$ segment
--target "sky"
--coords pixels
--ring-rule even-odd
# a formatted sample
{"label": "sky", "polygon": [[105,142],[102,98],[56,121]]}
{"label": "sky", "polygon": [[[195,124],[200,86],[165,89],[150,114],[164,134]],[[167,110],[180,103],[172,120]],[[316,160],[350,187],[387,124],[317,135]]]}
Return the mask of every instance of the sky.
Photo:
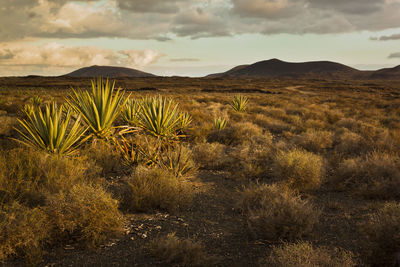
{"label": "sky", "polygon": [[179,75],[196,77],[227,70],[235,66],[275,58],[292,62],[327,60],[339,62],[360,69],[370,70],[400,65],[400,0],[86,0],[80,1],[58,0],[1,0],[0,11],[0,76],[48,75],[61,75],[82,67],[96,65],[123,66],[165,76]]}

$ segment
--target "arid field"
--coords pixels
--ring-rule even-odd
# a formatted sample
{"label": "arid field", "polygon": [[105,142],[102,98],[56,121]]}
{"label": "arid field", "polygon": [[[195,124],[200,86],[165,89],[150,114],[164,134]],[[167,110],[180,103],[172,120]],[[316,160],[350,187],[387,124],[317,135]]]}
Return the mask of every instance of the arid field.
{"label": "arid field", "polygon": [[6,266],[175,266],[400,266],[400,82],[339,80],[187,78],[121,78],[116,80],[114,91],[104,86],[107,81],[90,83],[90,79],[70,78],[48,78],[31,76],[23,78],[0,78],[0,260]]}

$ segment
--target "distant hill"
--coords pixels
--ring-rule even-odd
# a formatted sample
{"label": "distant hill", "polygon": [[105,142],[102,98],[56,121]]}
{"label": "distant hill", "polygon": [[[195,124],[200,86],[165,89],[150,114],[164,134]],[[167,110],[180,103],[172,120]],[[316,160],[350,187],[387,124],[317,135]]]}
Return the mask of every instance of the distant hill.
{"label": "distant hill", "polygon": [[378,70],[373,72],[370,76],[371,79],[380,79],[395,80],[399,80],[400,78],[400,64],[399,66],[392,68],[386,68]]}
{"label": "distant hill", "polygon": [[351,78],[355,76],[362,76],[363,72],[345,65],[328,61],[321,61],[297,63],[286,62],[276,59],[272,59],[270,60],[262,61],[249,65],[242,65],[223,73],[208,75],[208,78],[230,77],[241,78],[272,78],[276,77],[299,78]]}
{"label": "distant hill", "polygon": [[241,65],[237,66],[233,68],[226,72],[222,73],[211,74],[206,76],[208,78],[218,78],[224,76],[228,76],[235,73],[237,71],[244,68],[248,67],[250,65]]}
{"label": "distant hill", "polygon": [[93,65],[95,66],[85,67],[77,70],[62,76],[71,77],[100,77],[98,76],[114,78],[129,77],[135,78],[138,77],[156,77],[156,75],[144,72],[134,69],[122,67],[105,66],[101,66]]}

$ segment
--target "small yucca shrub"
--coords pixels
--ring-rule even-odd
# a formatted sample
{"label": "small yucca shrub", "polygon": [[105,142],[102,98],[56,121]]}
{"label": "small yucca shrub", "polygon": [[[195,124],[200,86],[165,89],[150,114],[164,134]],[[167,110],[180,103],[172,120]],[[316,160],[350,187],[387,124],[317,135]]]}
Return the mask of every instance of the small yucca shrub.
{"label": "small yucca shrub", "polygon": [[241,95],[235,95],[231,103],[230,104],[235,111],[238,112],[243,112],[247,109],[248,99],[248,98]]}
{"label": "small yucca shrub", "polygon": [[34,107],[39,108],[42,104],[43,103],[43,99],[42,98],[38,96],[33,96],[35,97],[31,98],[31,102]]}
{"label": "small yucca shrub", "polygon": [[124,100],[124,93],[120,93],[120,89],[117,90],[114,95],[115,81],[112,84],[108,79],[104,81],[101,77],[96,80],[92,80],[92,92],[78,90],[78,91],[73,90],[73,94],[68,97],[67,100],[68,104],[79,114],[80,114],[85,122],[89,127],[92,133],[99,138],[108,138],[112,132],[114,122],[118,117],[128,98]]}
{"label": "small yucca shrub", "polygon": [[28,146],[47,151],[48,153],[59,154],[70,154],[74,152],[79,144],[79,142],[86,130],[81,125],[79,116],[73,123],[72,112],[70,109],[63,115],[63,107],[59,108],[55,102],[50,105],[46,105],[44,112],[41,108],[33,109],[30,113],[26,113],[27,119],[18,120],[22,129],[15,129],[20,133],[22,140],[19,141]]}
{"label": "small yucca shrub", "polygon": [[138,124],[140,109],[140,105],[137,100],[133,99],[129,99],[122,110],[121,115],[122,113],[122,118],[124,121],[126,123],[132,126],[137,126]]}
{"label": "small yucca shrub", "polygon": [[192,122],[192,118],[190,114],[186,112],[182,112],[180,116],[180,121],[177,127],[178,131],[179,132],[183,133],[190,125]]}
{"label": "small yucca shrub", "polygon": [[221,130],[225,129],[225,128],[227,124],[227,120],[225,118],[219,117],[214,119],[213,129],[216,130]]}
{"label": "small yucca shrub", "polygon": [[148,97],[143,99],[140,103],[141,112],[140,113],[138,126],[144,130],[148,134],[158,137],[167,138],[171,138],[176,137],[176,132],[181,122],[182,115],[178,109],[178,104],[174,103],[173,99],[168,99],[161,96],[155,97]]}

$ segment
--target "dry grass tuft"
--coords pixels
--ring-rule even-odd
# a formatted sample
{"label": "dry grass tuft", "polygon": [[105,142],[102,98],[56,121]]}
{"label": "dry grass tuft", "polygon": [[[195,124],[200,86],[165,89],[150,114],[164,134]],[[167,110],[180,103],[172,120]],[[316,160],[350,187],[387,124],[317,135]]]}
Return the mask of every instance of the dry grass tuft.
{"label": "dry grass tuft", "polygon": [[280,246],[274,246],[270,255],[263,265],[265,266],[278,267],[312,267],[316,266],[333,267],[350,267],[357,266],[357,262],[352,253],[341,249],[336,249],[332,250],[322,247],[314,247],[310,242],[299,242],[293,244],[287,243]]}
{"label": "dry grass tuft", "polygon": [[399,158],[396,156],[391,154],[380,152],[373,152],[363,157],[359,157],[347,159],[340,163],[337,171],[337,175],[333,179],[338,188],[349,188],[364,195],[364,196],[369,197],[383,199],[400,198],[400,193],[398,189],[400,185],[400,177]]}
{"label": "dry grass tuft", "polygon": [[107,193],[100,185],[78,184],[72,187],[68,192],[62,192],[48,196],[45,210],[49,217],[50,224],[54,227],[53,233],[54,237],[57,237],[62,240],[66,238],[77,237],[78,240],[83,242],[90,247],[93,247],[100,244],[110,237],[120,233],[123,229],[124,221],[122,215],[118,209],[118,201],[114,200],[109,193]]}
{"label": "dry grass tuft", "polygon": [[311,232],[314,226],[319,220],[320,211],[312,204],[308,200],[303,200],[300,196],[289,189],[276,185],[254,185],[243,190],[238,205],[239,209],[247,216],[247,223],[250,231],[257,236],[271,240],[295,240]]}
{"label": "dry grass tuft", "polygon": [[29,264],[34,264],[38,262],[43,252],[43,247],[50,234],[50,227],[48,223],[48,216],[39,208],[31,209],[22,205],[17,202],[13,202],[8,204],[4,204],[0,206],[0,261],[3,261],[12,256],[24,257]]}
{"label": "dry grass tuft", "polygon": [[363,226],[361,232],[366,236],[367,240],[365,243],[365,252],[368,263],[374,266],[398,266],[399,262],[400,244],[400,203],[387,203],[384,207],[370,217],[369,221]]}
{"label": "dry grass tuft", "polygon": [[321,185],[323,177],[323,160],[321,156],[312,153],[297,149],[294,149],[286,152],[282,151],[277,153],[273,161],[273,172],[275,177],[287,184],[292,188],[302,191],[317,189]]}
{"label": "dry grass tuft", "polygon": [[123,208],[132,211],[137,211],[141,212],[146,211],[159,210],[174,211],[180,208],[190,205],[192,201],[194,193],[191,184],[187,181],[183,179],[179,179],[167,171],[156,167],[152,168],[148,168],[143,166],[138,166],[131,176],[126,177],[124,183],[122,191],[122,204]]}
{"label": "dry grass tuft", "polygon": [[173,233],[171,233],[166,236],[158,239],[154,241],[150,244],[150,250],[153,255],[161,259],[166,263],[178,266],[207,266],[212,262],[212,257],[208,256],[204,251],[204,247],[199,243],[193,241],[189,239],[180,239]]}

